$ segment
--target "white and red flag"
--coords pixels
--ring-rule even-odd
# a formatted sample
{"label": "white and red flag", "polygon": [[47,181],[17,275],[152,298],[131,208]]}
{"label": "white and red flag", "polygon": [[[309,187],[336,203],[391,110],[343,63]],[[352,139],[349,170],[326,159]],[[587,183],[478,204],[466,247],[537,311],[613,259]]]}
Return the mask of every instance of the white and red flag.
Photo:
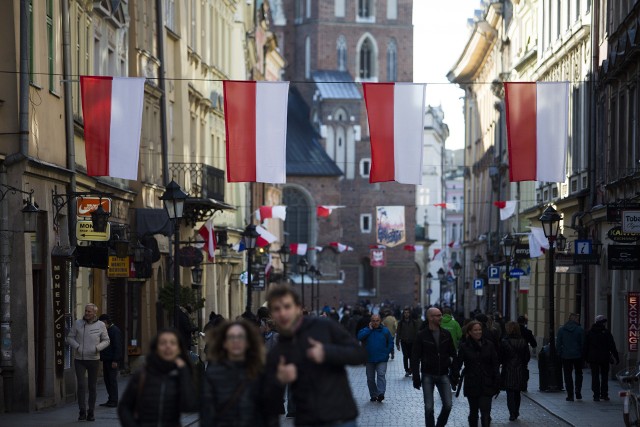
{"label": "white and red flag", "polygon": [[434,206],[439,207],[446,209],[457,211],[457,207],[456,204],[452,203],[447,203],[444,202],[440,203],[435,203]]}
{"label": "white and red flag", "polygon": [[355,250],[351,247],[338,242],[330,242],[329,245],[330,246],[334,248],[340,253],[344,252],[345,251],[351,251]]}
{"label": "white and red flag", "polygon": [[536,258],[542,256],[545,250],[549,249],[549,244],[548,240],[545,235],[543,229],[539,227],[530,227],[531,232],[528,237],[529,239],[529,244],[530,258]]}
{"label": "white and red flag", "polygon": [[322,252],[323,248],[324,247],[318,246],[311,246],[313,247],[309,247],[308,250],[319,252]]}
{"label": "white and red flag", "polygon": [[227,177],[228,182],[249,182],[286,183],[286,137],[288,96],[289,82],[223,81],[226,135]]}
{"label": "white and red flag", "polygon": [[406,184],[420,185],[422,181],[422,156],[424,129],[424,113],[425,85],[409,83],[364,83],[363,87],[369,125],[372,160],[370,174],[370,183],[379,182],[394,181]]}
{"label": "white and red flag", "polygon": [[80,83],[84,125],[84,130],[87,171],[88,176],[105,176],[133,180],[138,180],[138,169],[142,120],[144,97],[144,90],[145,78],[114,77],[104,76],[80,76]]}
{"label": "white and red flag", "polygon": [[198,233],[202,238],[204,242],[204,249],[207,254],[209,261],[213,261],[215,257],[216,241],[213,223],[211,218],[206,221],[204,225],[199,229]]}
{"label": "white and red flag", "polygon": [[443,253],[441,249],[434,249],[434,254],[432,258],[432,262],[434,259],[435,261],[438,256],[442,256]]}
{"label": "white and red flag", "polygon": [[265,247],[274,242],[277,241],[277,237],[268,231],[263,227],[258,225],[256,227],[256,231],[259,235],[256,241],[256,245],[259,247]]}
{"label": "white and red flag", "polygon": [[494,206],[498,207],[500,211],[500,219],[504,221],[514,215],[517,204],[517,201],[493,201]]}
{"label": "white and red flag", "polygon": [[330,216],[333,210],[336,209],[340,208],[344,208],[346,206],[332,205],[320,205],[318,206],[317,207],[317,217],[326,217]]}
{"label": "white and red flag", "polygon": [[269,218],[275,218],[283,220],[286,220],[286,206],[262,206],[257,210],[255,212],[255,216],[257,220],[261,222]]}
{"label": "white and red flag", "polygon": [[403,249],[406,251],[415,252],[420,252],[424,250],[424,246],[422,245],[404,245]]}
{"label": "white and red flag", "polygon": [[308,247],[309,246],[305,243],[294,243],[290,244],[290,249],[291,253],[297,255],[302,256],[306,255]]}
{"label": "white and red flag", "polygon": [[527,181],[564,182],[566,178],[566,161],[569,126],[569,82],[504,82],[508,144],[510,182]]}

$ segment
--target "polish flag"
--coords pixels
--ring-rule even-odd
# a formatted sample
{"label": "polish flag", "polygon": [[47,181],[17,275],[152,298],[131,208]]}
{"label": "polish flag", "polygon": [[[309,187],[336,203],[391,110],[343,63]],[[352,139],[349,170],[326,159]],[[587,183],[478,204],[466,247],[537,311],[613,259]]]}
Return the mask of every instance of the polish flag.
{"label": "polish flag", "polygon": [[442,252],[441,249],[434,249],[434,254],[432,258],[432,261],[436,259],[438,256],[442,256]]}
{"label": "polish flag", "polygon": [[403,249],[406,251],[415,252],[420,252],[424,250],[424,246],[422,245],[404,245]]}
{"label": "polish flag", "polygon": [[330,205],[320,205],[318,206],[317,207],[317,217],[326,217],[330,216],[330,215],[334,209],[343,208],[346,206]]}
{"label": "polish flag", "polygon": [[312,251],[322,252],[323,248],[324,247],[318,246],[314,246],[316,247],[310,247],[308,248],[311,252]]}
{"label": "polish flag", "polygon": [[372,249],[386,249],[386,246],[384,245],[371,244],[370,246],[369,244],[369,248]]}
{"label": "polish flag", "polygon": [[283,220],[287,219],[286,218],[286,206],[262,206],[257,210],[255,212],[255,216],[257,220],[262,222],[266,219],[271,218],[275,218]]}
{"label": "polish flag", "polygon": [[529,240],[529,244],[530,258],[536,258],[542,256],[545,250],[549,249],[549,244],[548,240],[545,235],[543,229],[539,227],[530,227],[531,232],[528,236]]}
{"label": "polish flag", "polygon": [[259,235],[256,241],[256,245],[259,247],[265,247],[274,242],[277,241],[277,237],[271,233],[261,226],[256,226],[256,231]]}
{"label": "polish flag", "polygon": [[345,251],[352,251],[354,250],[352,247],[342,244],[338,242],[330,242],[329,245],[330,246],[337,249],[339,253],[341,253]]}
{"label": "polish flag", "polygon": [[137,181],[144,96],[144,90],[145,78],[112,77],[106,76],[80,76],[80,83],[84,125],[84,130],[87,172],[88,176],[106,176]]}
{"label": "polish flag", "polygon": [[294,243],[290,244],[290,252],[296,255],[302,256],[306,255],[308,247],[309,246],[305,243]]}
{"label": "polish flag", "polygon": [[514,215],[517,204],[517,201],[496,201],[492,204],[500,209],[500,219],[504,221]]}
{"label": "polish flag", "polygon": [[409,83],[364,83],[363,87],[369,125],[372,161],[370,173],[370,183],[378,182],[395,181],[401,183],[418,185],[422,184],[422,156],[424,129],[424,113],[425,85]]}
{"label": "polish flag", "polygon": [[249,182],[286,183],[286,137],[288,96],[289,82],[223,81],[226,136],[227,182]]}
{"label": "polish flag", "polygon": [[569,82],[528,82],[524,83],[504,83],[508,142],[510,182],[527,181],[564,182],[566,178],[566,156],[568,143],[569,121]]}
{"label": "polish flag", "polygon": [[457,211],[457,207],[455,204],[451,203],[446,203],[442,202],[444,203],[438,203],[434,204],[434,206],[439,207],[446,209]]}
{"label": "polish flag", "polygon": [[211,217],[199,230],[199,235],[203,238],[204,242],[204,248],[207,253],[209,261],[213,261],[215,257],[216,242],[213,223]]}

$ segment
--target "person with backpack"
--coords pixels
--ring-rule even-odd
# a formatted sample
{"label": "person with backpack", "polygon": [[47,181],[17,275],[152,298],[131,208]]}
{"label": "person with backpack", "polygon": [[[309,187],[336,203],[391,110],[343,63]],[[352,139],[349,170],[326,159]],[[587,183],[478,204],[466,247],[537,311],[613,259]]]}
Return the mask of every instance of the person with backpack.
{"label": "person with backpack", "polygon": [[180,426],[180,418],[182,413],[189,412],[196,412],[198,408],[198,401],[192,375],[192,367],[188,356],[185,352],[185,345],[182,341],[181,335],[178,331],[171,329],[162,329],[151,342],[150,351],[146,359],[145,366],[140,370],[133,374],[121,398],[118,408],[118,416],[123,427],[144,427],[159,426],[176,427]]}
{"label": "person with backpack", "polygon": [[362,342],[367,352],[366,373],[371,402],[381,402],[385,399],[387,363],[393,346],[393,337],[390,332],[381,322],[380,314],[373,314],[369,325],[360,330],[358,334],[358,339]]}
{"label": "person with backpack", "polygon": [[530,353],[527,342],[521,335],[519,324],[511,321],[506,323],[505,327],[506,335],[501,342],[500,351],[500,358],[502,366],[501,377],[501,388],[506,390],[507,398],[507,404],[510,415],[509,421],[514,421],[520,416],[519,412],[521,400],[521,392],[527,390],[528,372],[528,365],[530,358]]}

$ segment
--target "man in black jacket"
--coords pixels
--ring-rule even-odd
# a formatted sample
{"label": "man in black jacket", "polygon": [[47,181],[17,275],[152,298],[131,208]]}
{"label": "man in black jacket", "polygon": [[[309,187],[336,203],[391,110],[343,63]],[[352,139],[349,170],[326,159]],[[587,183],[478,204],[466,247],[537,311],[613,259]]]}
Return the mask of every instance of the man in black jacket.
{"label": "man in black jacket", "polygon": [[117,407],[119,398],[118,391],[117,374],[122,365],[124,358],[123,349],[122,334],[120,330],[112,321],[108,314],[102,314],[99,318],[106,326],[109,339],[111,344],[105,349],[101,351],[100,358],[103,363],[103,375],[104,381],[108,394],[108,401],[98,406]]}
{"label": "man in black jacket", "polygon": [[342,426],[346,427],[355,426],[358,410],[351,391],[345,365],[363,365],[367,357],[366,350],[358,344],[356,340],[336,322],[327,319],[303,317],[300,297],[288,286],[273,286],[270,291],[267,300],[273,318],[280,334],[278,342],[268,355],[267,366],[267,396],[275,401],[271,407],[276,408],[287,384],[291,386],[296,409],[295,425],[300,426]]}
{"label": "man in black jacket", "polygon": [[396,346],[399,351],[402,348],[404,366],[405,372],[405,377],[411,376],[412,369],[410,363],[412,352],[413,344],[420,329],[421,321],[413,317],[411,311],[408,307],[404,309],[402,318],[398,323],[396,334]]}
{"label": "man in black jacket", "polygon": [[517,318],[517,322],[519,325],[522,338],[524,338],[526,342],[530,345],[532,349],[536,349],[537,345],[537,342],[531,330],[527,329],[527,319],[523,314]]}
{"label": "man in black jacket", "polygon": [[[452,398],[451,383],[448,375],[452,360],[456,354],[454,342],[449,332],[441,327],[442,314],[438,308],[430,308],[427,312],[427,318],[428,326],[419,332],[412,348],[411,365],[413,376],[413,386],[419,390],[422,386],[425,408],[425,426],[430,427],[444,427],[447,423],[452,406]],[[442,409],[436,423],[434,417],[434,386],[438,389],[442,402]]]}
{"label": "man in black jacket", "polygon": [[586,335],[585,348],[585,359],[590,365],[592,373],[592,382],[593,400],[598,401],[602,400],[609,401],[608,390],[608,384],[609,364],[614,361],[619,365],[619,356],[613,336],[606,328],[607,318],[601,314],[595,317],[595,323]]}

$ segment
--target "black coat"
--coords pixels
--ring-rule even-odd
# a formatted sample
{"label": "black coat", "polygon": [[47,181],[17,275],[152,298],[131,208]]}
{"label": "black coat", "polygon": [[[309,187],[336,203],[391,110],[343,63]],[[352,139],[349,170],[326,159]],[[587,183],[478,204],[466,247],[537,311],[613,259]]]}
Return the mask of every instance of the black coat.
{"label": "black coat", "polygon": [[[351,391],[345,365],[361,365],[366,362],[367,354],[365,349],[337,323],[331,320],[305,317],[292,337],[281,333],[277,344],[268,355],[267,370],[267,396],[271,401],[268,406],[276,409],[284,392],[284,385],[279,383],[276,377],[277,366],[282,356],[286,363],[294,363],[297,368],[297,380],[291,385],[296,414],[295,424],[308,426],[330,424],[339,421],[355,420],[358,415],[358,410]],[[322,343],[325,351],[325,361],[321,364],[317,364],[309,359],[306,354],[309,347],[309,337]]]}
{"label": "black coat", "polygon": [[530,359],[530,353],[528,345],[524,339],[520,337],[507,336],[501,341],[500,352],[500,360],[502,364],[501,377],[501,388],[504,390],[509,390],[526,391],[528,378],[528,363]]}
{"label": "black coat", "polygon": [[452,368],[454,378],[458,379],[460,370],[464,364],[464,394],[466,397],[489,396],[496,394],[499,390],[500,383],[498,354],[492,342],[482,338],[479,343],[469,337],[460,343],[457,357],[455,359]]}
{"label": "black coat", "polygon": [[585,344],[585,358],[588,363],[609,363],[611,355],[617,361],[619,362],[619,355],[615,345],[614,339],[611,333],[605,328],[603,324],[595,323],[586,335]]}
{"label": "black coat", "polygon": [[184,412],[195,412],[198,406],[196,393],[190,369],[186,368],[178,369],[175,364],[161,361],[156,357],[150,356],[147,362],[147,366],[133,375],[122,396],[118,408],[118,416],[123,427],[173,427],[180,426],[180,415]]}
{"label": "black coat", "polygon": [[403,318],[398,322],[397,331],[398,342],[414,342],[421,328],[421,321],[417,319],[411,318],[408,321]]}
{"label": "black coat", "polygon": [[523,324],[519,324],[521,335],[530,346],[535,349],[537,346],[537,342],[531,330],[530,330]]}
{"label": "black coat", "polygon": [[221,363],[212,363],[208,365],[202,387],[200,424],[204,427],[265,427],[273,424],[275,420],[270,420],[267,416],[265,393],[265,384],[263,375],[253,379],[248,378],[245,365],[241,363],[225,362]]}
{"label": "black coat", "polygon": [[123,343],[122,333],[116,325],[112,324],[111,326],[107,328],[107,332],[110,340],[110,345],[100,352],[100,360],[107,362],[117,362],[120,366],[124,360]]}
{"label": "black coat", "polygon": [[427,327],[418,333],[417,337],[413,345],[411,359],[411,366],[413,373],[414,382],[420,378],[420,374],[433,375],[447,375],[452,362],[452,358],[456,356],[456,349],[451,334],[446,329],[440,328],[439,343],[437,347],[431,330]]}

